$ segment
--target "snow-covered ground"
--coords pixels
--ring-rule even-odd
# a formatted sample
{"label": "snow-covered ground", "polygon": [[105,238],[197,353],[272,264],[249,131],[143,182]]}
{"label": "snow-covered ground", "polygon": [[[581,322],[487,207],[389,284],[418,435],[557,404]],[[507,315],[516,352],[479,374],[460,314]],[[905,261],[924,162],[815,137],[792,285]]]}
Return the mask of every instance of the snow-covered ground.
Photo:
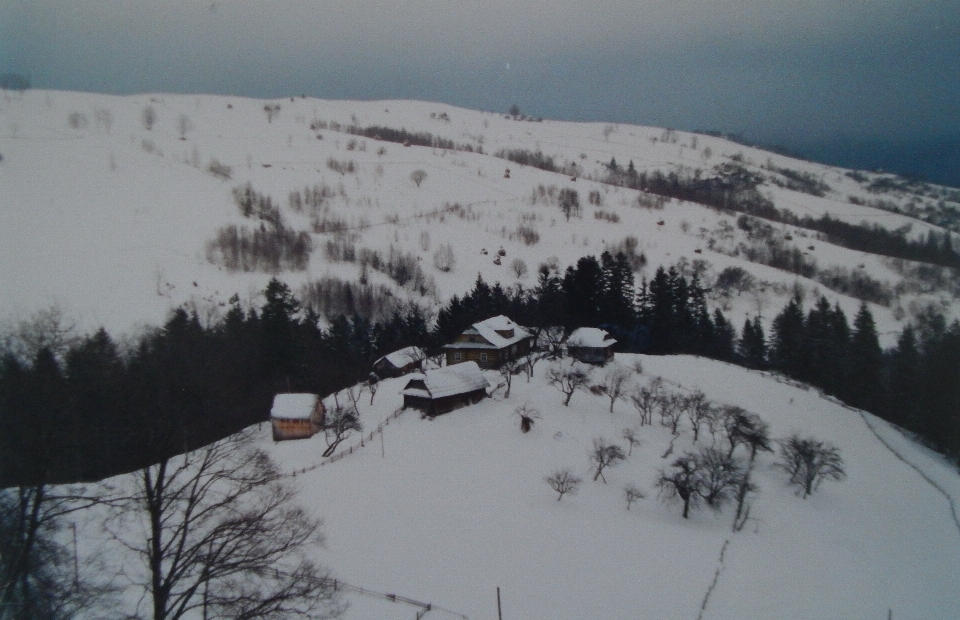
{"label": "snow-covered ground", "polygon": [[[310,231],[310,216],[293,212],[288,203],[289,192],[321,184],[334,191],[327,214],[346,223],[355,247],[385,251],[391,246],[416,256],[438,290],[435,303],[467,290],[480,272],[487,281],[532,286],[538,264],[555,256],[561,269],[587,254],[597,254],[632,235],[649,261],[643,276],[685,258],[706,260],[712,277],[728,266],[741,266],[766,284],[762,295],[734,297],[728,312],[735,326],[759,312],[768,322],[800,281],[812,301],[822,292],[852,316],[859,302],[806,279],[711,250],[708,242],[730,251],[746,238],[730,216],[696,205],[671,201],[663,211],[637,207],[638,192],[584,179],[602,177],[611,158],[642,171],[708,172],[733,157],[763,176],[769,167],[788,168],[825,180],[832,188],[823,199],[765,184],[760,189],[781,208],[816,217],[825,213],[848,221],[877,223],[892,230],[909,224],[913,235],[925,235],[932,226],[909,217],[846,202],[849,195],[872,197],[840,169],[791,159],[713,137],[639,126],[512,120],[499,114],[415,101],[327,101],[305,98],[266,101],[229,97],[173,95],[111,96],[71,92],[30,91],[2,96],[0,115],[0,319],[15,320],[55,304],[84,327],[128,331],[163,321],[170,308],[189,302],[203,313],[217,312],[233,293],[252,304],[271,274],[230,273],[206,260],[206,245],[225,224],[257,226],[240,215],[231,192],[247,182],[278,205],[289,227]],[[881,258],[834,246],[790,227],[774,226],[825,268],[862,266],[869,275],[894,287],[902,278]],[[485,154],[395,144],[352,136],[342,131],[349,125],[390,127],[428,133]],[[889,307],[871,306],[887,345],[918,303],[934,302],[956,317],[956,305],[950,297],[904,293]],[[327,274],[353,280],[359,275],[359,264],[330,262],[322,249],[332,234],[312,234],[315,248],[306,271],[279,275],[294,287]],[[559,166],[575,163],[581,174],[577,180],[493,157],[502,149],[541,150]],[[566,220],[557,205],[531,199],[538,187],[579,191],[583,217]],[[448,273],[433,268],[433,255],[444,242],[453,245],[455,265]],[[525,246],[516,233],[521,225],[537,230],[539,242]],[[212,160],[230,168],[232,179],[218,178],[207,171]],[[354,163],[355,172],[341,174],[327,166],[329,160]],[[528,272],[518,278],[510,266],[517,257],[527,264]],[[419,187],[409,177],[415,169],[427,172]],[[147,109],[154,111],[155,123],[147,130],[143,116]],[[492,261],[501,245],[507,253],[500,266]],[[263,109],[267,104],[281,107],[271,120]],[[393,285],[384,275],[373,272],[372,281]],[[910,196],[879,195],[902,204]],[[600,206],[587,202],[593,191],[599,192]],[[463,207],[455,212],[443,210],[454,203]],[[720,238],[725,225],[730,238]]]}
{"label": "snow-covered ground", "polygon": [[[807,500],[796,496],[770,454],[759,455],[754,478],[760,488],[748,526],[738,533],[731,533],[732,508],[717,514],[704,508],[683,521],[679,507],[660,503],[654,483],[659,469],[669,465],[670,430],[657,424],[640,428],[642,443],[625,463],[604,473],[608,483],[594,482],[588,456],[593,438],[604,437],[626,446],[620,431],[640,423],[633,405],[618,400],[611,415],[607,398],[578,391],[564,408],[561,393],[544,381],[541,362],[531,383],[515,378],[509,400],[497,397],[428,421],[411,409],[394,419],[360,449],[333,463],[311,469],[325,446],[321,438],[272,444],[265,424],[262,443],[286,472],[309,470],[294,477],[302,502],[324,520],[328,547],[317,554],[344,582],[431,603],[473,618],[496,617],[496,587],[501,587],[504,618],[697,618],[727,540],[722,568],[702,618],[885,618],[955,618],[960,605],[960,531],[947,498],[879,441],[860,414],[824,399],[817,392],[778,382],[766,374],[692,356],[654,357],[617,354],[616,363],[630,368],[638,357],[645,372],[631,380],[639,384],[661,375],[671,391],[702,390],[715,403],[737,405],[762,416],[778,439],[798,432],[831,442],[840,448],[848,476],[843,482],[826,482]],[[959,501],[960,477],[947,465],[907,440],[885,423],[867,414],[867,420],[893,443],[900,454]],[[360,407],[366,435],[400,406],[403,378],[384,381],[372,407],[365,398]],[[352,593],[347,618],[409,618],[418,609]],[[542,477],[563,466],[585,479],[579,493],[559,500]],[[522,434],[514,409],[525,401],[543,413],[529,434]],[[648,496],[627,510],[622,487],[636,483]],[[673,457],[694,447],[688,422],[675,443]],[[596,383],[611,366],[593,373]]]}
{"label": "snow-covered ground", "polygon": [[[253,305],[272,273],[230,273],[206,260],[206,244],[225,224],[256,226],[239,213],[231,192],[246,183],[273,199],[291,228],[310,231],[310,218],[287,205],[288,193],[321,183],[333,190],[328,214],[346,222],[355,247],[386,251],[391,245],[415,256],[438,290],[433,306],[470,288],[479,272],[487,281],[533,286],[537,265],[555,256],[561,268],[633,236],[650,262],[642,276],[683,259],[708,261],[708,276],[737,265],[767,284],[761,293],[732,298],[727,316],[737,325],[759,312],[768,323],[800,282],[809,295],[824,293],[852,316],[860,302],[800,277],[710,250],[709,241],[730,249],[746,239],[733,217],[693,204],[670,201],[662,211],[637,207],[638,192],[595,182],[611,158],[642,171],[708,170],[734,156],[759,174],[771,166],[813,174],[833,188],[823,198],[763,185],[778,208],[899,228],[910,223],[912,236],[932,229],[916,219],[849,203],[848,196],[875,199],[841,169],[791,159],[709,136],[624,125],[519,121],[498,114],[414,101],[362,102],[171,95],[114,96],[29,90],[0,99],[0,321],[15,321],[55,304],[84,330],[102,325],[120,334],[163,321],[171,308],[190,303],[205,316],[218,313],[233,294]],[[960,533],[955,506],[960,499],[958,473],[881,421],[754,371],[690,357],[641,357],[645,381],[660,375],[675,389],[701,389],[715,402],[741,406],[764,417],[778,439],[800,431],[839,446],[849,477],[804,500],[794,495],[768,454],[761,456],[754,476],[761,489],[748,527],[733,535],[730,512],[699,511],[683,521],[678,507],[658,503],[653,483],[672,437],[659,424],[641,429],[643,444],[603,482],[591,482],[587,452],[595,436],[614,440],[638,419],[630,406],[586,393],[575,393],[569,408],[543,378],[544,362],[531,383],[515,378],[510,399],[495,398],[428,422],[406,411],[351,455],[319,468],[322,439],[273,444],[265,424],[262,442],[299,488],[304,505],[324,520],[328,543],[316,556],[346,583],[436,604],[429,618],[457,612],[474,619],[496,617],[496,587],[501,587],[504,618],[696,618],[713,582],[703,618],[887,618],[956,618],[960,603]],[[774,226],[825,267],[858,267],[892,287],[902,280],[885,259],[837,247],[790,227]],[[944,294],[903,293],[891,307],[871,306],[886,346],[921,303],[935,302],[953,317],[959,316],[957,301]],[[355,123],[427,132],[484,153],[425,148],[358,138],[341,130]],[[357,279],[357,263],[327,261],[322,248],[333,235],[313,234],[315,249],[306,271],[279,274],[292,288],[325,275]],[[501,149],[543,150],[560,165],[576,163],[581,172],[576,180],[493,157]],[[360,402],[365,432],[371,432],[399,408],[402,379],[384,381],[372,407]],[[417,608],[351,593],[348,618],[411,618]],[[530,198],[540,186],[578,190],[584,214],[567,221],[557,206]],[[565,465],[586,479],[579,494],[558,501],[542,477]],[[526,400],[544,414],[529,434],[521,434],[514,409]],[[433,254],[449,242],[457,260],[449,273],[433,269]],[[637,484],[648,494],[627,511],[623,485]],[[526,246],[516,235],[521,224],[536,229],[540,241]],[[229,180],[209,174],[212,160],[231,168]],[[355,172],[342,174],[327,166],[329,160],[354,163]],[[676,442],[674,454],[692,447],[688,429]],[[530,271],[518,277],[509,266],[517,257]],[[149,130],[142,115],[149,107],[157,117]],[[371,281],[395,286],[382,274],[370,273]],[[416,169],[428,175],[419,186],[410,177]],[[271,120],[263,110],[266,104],[281,106]],[[501,245],[507,254],[500,266],[492,261]],[[903,205],[911,196],[878,196]],[[589,192],[599,192],[600,206],[588,202]],[[618,363],[632,367],[633,357],[618,355]]]}

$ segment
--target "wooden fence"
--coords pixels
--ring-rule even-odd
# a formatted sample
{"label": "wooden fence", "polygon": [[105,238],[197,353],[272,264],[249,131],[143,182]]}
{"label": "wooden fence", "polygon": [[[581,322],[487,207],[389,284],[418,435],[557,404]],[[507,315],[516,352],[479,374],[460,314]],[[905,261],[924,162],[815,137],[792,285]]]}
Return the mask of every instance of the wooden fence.
{"label": "wooden fence", "polygon": [[318,468],[336,462],[357,451],[369,444],[375,437],[383,432],[384,427],[388,426],[391,420],[398,418],[405,410],[402,406],[396,410],[379,424],[375,429],[366,434],[361,436],[360,442],[325,459],[312,465],[289,472],[285,475],[295,477],[317,469]]}

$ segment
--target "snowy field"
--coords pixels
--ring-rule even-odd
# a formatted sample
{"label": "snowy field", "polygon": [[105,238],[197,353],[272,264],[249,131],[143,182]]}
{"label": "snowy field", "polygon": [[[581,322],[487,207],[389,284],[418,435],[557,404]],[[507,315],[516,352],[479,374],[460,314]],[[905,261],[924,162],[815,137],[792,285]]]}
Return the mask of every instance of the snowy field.
{"label": "snowy field", "polygon": [[[684,521],[677,506],[660,503],[654,483],[659,469],[669,465],[670,430],[658,424],[641,428],[642,443],[625,463],[604,473],[609,482],[594,481],[587,453],[595,436],[619,442],[622,429],[639,424],[633,405],[618,401],[611,416],[607,398],[578,391],[564,408],[561,393],[544,382],[542,362],[532,382],[517,377],[508,400],[497,397],[428,421],[412,410],[403,413],[352,455],[295,476],[302,503],[324,519],[328,545],[317,556],[349,584],[432,603],[472,618],[496,617],[496,587],[501,587],[504,618],[887,618],[955,618],[960,605],[960,529],[943,494],[892,453],[871,431],[861,414],[823,399],[818,393],[781,383],[758,372],[700,358],[617,355],[617,363],[631,367],[638,356],[645,372],[635,382],[662,376],[670,390],[702,389],[714,403],[737,405],[762,416],[778,439],[798,432],[830,441],[840,448],[849,478],[841,482],[826,482],[807,500],[796,496],[770,454],[760,454],[754,476],[760,488],[750,522],[740,533],[731,533],[732,507],[718,513],[703,508]],[[960,479],[950,467],[899,435],[885,423],[867,414],[867,419],[909,461],[944,488],[956,502],[960,497]],[[324,445],[320,438],[274,444],[263,425],[264,445],[286,472],[301,471],[319,462]],[[366,399],[359,410],[367,433],[400,406],[403,378],[382,384],[372,407]],[[348,618],[410,618],[418,608],[350,593]],[[579,494],[559,500],[542,478],[560,467],[568,467],[585,480]],[[522,434],[513,409],[527,401],[543,413],[529,434]],[[648,495],[627,510],[622,486],[636,483]],[[673,456],[694,447],[688,422],[683,423]],[[701,605],[718,568],[722,568],[702,617]],[[723,565],[718,559],[726,542]]]}
{"label": "snowy field", "polygon": [[[661,210],[640,207],[640,192],[600,183],[612,158],[639,171],[708,171],[734,160],[761,174],[772,165],[811,174],[832,187],[823,198],[762,184],[760,192],[796,214],[873,222],[892,230],[908,225],[913,239],[938,229],[906,216],[847,202],[877,198],[840,169],[796,160],[712,137],[638,126],[517,120],[498,114],[414,101],[363,102],[169,95],[112,96],[34,90],[0,99],[0,324],[7,326],[55,304],[84,332],[102,325],[120,338],[164,321],[171,309],[187,303],[206,321],[220,315],[232,294],[254,307],[272,273],[230,272],[207,260],[206,245],[223,225],[257,226],[239,213],[232,192],[247,183],[273,200],[291,229],[310,231],[315,249],[305,270],[276,274],[294,290],[325,275],[356,281],[360,265],[328,259],[323,248],[337,236],[313,231],[311,217],[290,207],[289,192],[321,184],[332,190],[323,216],[342,223],[356,248],[410,252],[435,284],[435,293],[424,298],[375,271],[369,280],[431,308],[471,288],[479,272],[488,282],[533,287],[539,263],[553,259],[560,268],[634,238],[649,262],[637,276],[651,277],[657,267],[703,259],[709,279],[727,267],[742,267],[762,284],[757,293],[732,297],[725,312],[735,326],[758,313],[767,325],[800,285],[809,308],[820,293],[853,317],[860,302],[807,279],[748,261],[732,250],[747,239],[733,217],[695,204],[671,201]],[[633,407],[580,391],[565,408],[560,392],[545,383],[543,361],[530,384],[518,376],[511,392],[427,422],[410,410],[393,419],[358,450],[321,467],[322,438],[274,444],[264,423],[261,441],[300,490],[302,504],[323,520],[328,543],[315,556],[345,583],[435,604],[428,617],[496,618],[496,588],[501,587],[504,618],[878,619],[948,619],[960,616],[960,476],[886,423],[764,374],[693,357],[640,357],[644,372],[634,383],[662,376],[671,390],[701,389],[715,403],[741,406],[768,421],[775,439],[805,433],[839,446],[849,476],[805,499],[796,496],[770,454],[760,454],[753,478],[760,488],[748,526],[733,534],[731,511],[700,510],[684,521],[679,507],[660,503],[653,481],[670,461],[671,432],[658,424],[641,428],[642,445],[603,482],[593,482],[587,454],[596,436],[620,442],[621,430],[639,423]],[[887,259],[835,246],[803,230],[776,225],[777,233],[826,268],[858,268],[892,288],[905,281]],[[907,291],[888,306],[870,305],[883,344],[888,347],[905,324],[928,303],[958,318],[958,303],[943,291]],[[482,153],[388,143],[344,133],[349,125],[401,128],[442,138]],[[414,617],[419,608],[349,592],[347,620]],[[399,409],[403,379],[384,381],[373,404],[359,403],[366,436]],[[496,158],[501,148],[541,151],[559,166],[577,165],[577,179]],[[556,204],[533,198],[539,187],[578,190],[583,216],[567,220]],[[558,499],[542,478],[562,466],[585,478],[579,494]],[[514,409],[526,401],[543,413],[529,434],[521,434]],[[433,256],[441,244],[452,244],[456,261],[449,273],[434,268]],[[637,484],[647,495],[627,510],[623,488]],[[694,448],[690,429],[684,425],[672,455]],[[539,241],[527,245],[517,236],[520,225],[536,229]],[[209,173],[211,163],[229,167],[229,179]],[[519,275],[509,265],[519,257],[529,270]],[[918,197],[880,195],[901,205]],[[617,355],[618,363],[631,368],[636,356]],[[427,174],[419,186],[410,176],[417,169]],[[500,247],[506,255],[500,266],[493,261]],[[281,106],[269,119],[264,105]],[[355,170],[338,173],[329,162]]]}
{"label": "snowy field", "polygon": [[[255,306],[270,274],[228,271],[207,261],[206,245],[224,225],[257,226],[240,215],[231,192],[247,183],[273,200],[291,229],[311,231],[311,217],[290,209],[289,193],[322,184],[332,191],[324,214],[348,226],[349,238],[358,249],[396,249],[414,255],[436,286],[436,295],[423,300],[375,271],[370,278],[430,306],[469,289],[479,272],[488,281],[533,286],[538,265],[553,256],[561,270],[586,254],[598,255],[633,236],[649,263],[639,275],[650,277],[657,266],[704,260],[708,279],[729,266],[743,267],[761,283],[762,292],[728,300],[728,315],[736,326],[759,312],[768,323],[800,283],[810,305],[822,293],[852,316],[860,302],[803,278],[730,255],[746,238],[731,216],[696,205],[671,200],[662,211],[638,207],[639,192],[588,180],[603,178],[611,158],[625,166],[632,161],[639,172],[709,173],[716,165],[735,161],[764,176],[769,166],[792,169],[822,180],[833,188],[822,198],[763,184],[760,191],[799,216],[828,214],[846,221],[876,223],[893,230],[910,224],[912,237],[936,228],[906,216],[848,203],[848,196],[873,197],[840,169],[792,159],[708,136],[637,126],[516,120],[497,114],[416,101],[329,101],[295,98],[270,102],[232,97],[169,95],[112,96],[52,91],[27,91],[21,95],[5,94],[0,102],[0,320],[15,321],[55,304],[87,330],[102,326],[124,333],[162,322],[171,308],[187,303],[206,316],[216,315],[233,294]],[[894,288],[902,280],[885,259],[832,245],[788,226],[774,226],[823,268],[862,268],[872,277]],[[907,291],[889,306],[870,305],[886,346],[914,311],[931,302],[956,317],[956,304],[947,296]],[[293,289],[325,275],[354,280],[361,274],[357,263],[330,261],[322,248],[336,235],[312,233],[315,249],[305,271],[279,274]],[[427,133],[485,154],[382,142],[344,133],[350,125],[387,127]],[[492,156],[503,149],[541,151],[559,166],[577,165],[577,180]],[[556,204],[531,198],[540,187],[578,190],[582,214],[567,221]],[[453,246],[455,265],[448,273],[433,268],[433,254],[445,242]],[[536,230],[540,240],[528,246],[517,235],[521,225]],[[213,161],[230,168],[229,180],[209,173]],[[353,172],[336,172],[328,163],[353,163]],[[528,271],[518,277],[510,265],[523,259]],[[903,203],[912,197],[885,193],[883,199]],[[410,178],[416,169],[427,173],[419,187]],[[501,246],[507,252],[500,266],[492,260]],[[263,106],[270,104],[281,107],[269,120]],[[147,109],[155,116],[149,130],[143,118]],[[596,192],[599,204],[588,202],[589,193]]]}

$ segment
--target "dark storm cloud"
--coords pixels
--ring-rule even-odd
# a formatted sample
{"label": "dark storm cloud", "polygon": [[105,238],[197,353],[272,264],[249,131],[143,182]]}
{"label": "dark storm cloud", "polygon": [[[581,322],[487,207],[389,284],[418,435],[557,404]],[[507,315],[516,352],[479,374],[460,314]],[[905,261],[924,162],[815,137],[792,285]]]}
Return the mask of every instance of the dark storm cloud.
{"label": "dark storm cloud", "polygon": [[960,135],[960,3],[917,0],[707,0],[612,0],[601,3],[507,0],[356,0],[352,2],[64,2],[60,0],[0,0],[0,71],[28,74],[36,87],[122,93],[159,91],[216,93],[268,97],[303,93],[328,98],[419,98],[484,109],[503,110],[514,102],[530,113],[560,119],[616,121],[740,132],[755,139],[801,146],[845,139],[924,139]]}

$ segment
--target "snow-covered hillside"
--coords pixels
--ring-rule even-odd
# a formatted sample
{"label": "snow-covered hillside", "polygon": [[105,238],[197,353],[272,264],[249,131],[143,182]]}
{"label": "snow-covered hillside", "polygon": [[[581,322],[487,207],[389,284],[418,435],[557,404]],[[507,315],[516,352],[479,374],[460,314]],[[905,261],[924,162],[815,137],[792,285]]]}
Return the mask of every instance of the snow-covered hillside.
{"label": "snow-covered hillside", "polygon": [[[882,343],[889,346],[905,324],[931,305],[949,318],[960,317],[955,273],[834,245],[811,230],[778,222],[738,222],[738,214],[606,183],[612,165],[691,179],[709,177],[728,164],[757,177],[759,195],[796,216],[875,224],[913,240],[948,239],[958,248],[955,189],[902,184],[889,174],[856,173],[778,155],[715,137],[640,126],[542,121],[415,101],[325,101],[299,97],[270,101],[214,96],[154,95],[119,96],[28,90],[0,98],[0,323],[16,322],[53,305],[85,331],[102,325],[116,335],[163,322],[171,309],[187,303],[205,320],[221,314],[232,296],[258,308],[266,282],[275,274],[295,291],[319,278],[364,279],[430,309],[471,288],[480,273],[487,282],[533,287],[540,263],[564,268],[587,254],[630,248],[638,259],[637,281],[663,265],[698,274],[736,327],[757,314],[768,324],[790,296],[801,294],[810,305],[822,294],[853,317],[861,301],[824,283],[860,275],[888,296],[870,305]],[[514,378],[512,392],[428,421],[410,410],[395,417],[404,379],[385,380],[371,405],[360,399],[363,447],[320,467],[321,438],[274,444],[264,423],[261,442],[299,489],[303,506],[324,520],[328,543],[315,556],[345,583],[435,604],[428,616],[496,617],[496,587],[501,587],[504,618],[885,618],[955,618],[960,607],[960,478],[955,470],[883,421],[763,373],[693,357],[651,357],[617,354],[617,366],[644,365],[631,386],[659,377],[675,392],[701,389],[714,403],[741,406],[769,422],[774,439],[798,433],[831,442],[841,450],[848,476],[801,500],[767,454],[760,455],[753,479],[760,487],[747,528],[731,532],[732,512],[700,510],[684,521],[678,507],[659,503],[653,481],[673,456],[711,442],[705,435],[695,447],[686,421],[678,439],[657,422],[638,429],[642,444],[602,482],[592,482],[587,452],[597,436],[623,444],[622,431],[639,423],[631,404],[580,391],[566,408],[538,365],[534,379]],[[253,233],[283,220],[283,229],[309,235],[313,248],[303,270],[229,271],[209,245],[228,225]],[[350,592],[348,618],[411,618],[418,609]],[[806,277],[746,259],[769,245],[815,261],[820,277]],[[356,258],[392,253],[410,260],[424,275],[417,289]],[[456,148],[406,145],[348,133],[349,127],[404,130]],[[586,479],[578,494],[558,500],[543,478],[561,466]],[[234,198],[249,188],[272,206],[259,216],[245,217]],[[750,285],[721,294],[716,277],[732,266],[752,276]],[[558,172],[520,165],[498,156],[504,150],[550,158]],[[522,434],[514,410],[525,401],[543,413],[529,434]],[[577,190],[582,211],[567,217],[559,205],[562,190]],[[623,486],[634,483],[647,494],[627,511]],[[308,189],[316,199],[309,208],[291,198]],[[92,523],[84,544],[97,542],[99,523]],[[336,453],[360,445],[356,436]]]}
{"label": "snow-covered hillside", "polygon": [[[334,260],[327,243],[347,243],[353,251],[390,249],[416,257],[437,291],[419,302],[431,304],[467,290],[480,272],[487,281],[532,286],[538,264],[553,258],[561,269],[585,255],[619,247],[630,236],[648,261],[640,275],[685,260],[686,269],[697,268],[708,285],[725,267],[740,266],[756,278],[753,291],[714,301],[727,308],[735,325],[758,313],[768,321],[798,287],[812,300],[822,292],[852,316],[860,302],[810,279],[744,260],[743,248],[753,243],[732,216],[696,204],[668,201],[662,210],[641,207],[652,197],[601,182],[612,159],[637,171],[709,176],[718,165],[735,162],[766,179],[759,189],[779,208],[814,217],[828,213],[837,221],[876,223],[892,230],[909,226],[912,239],[945,230],[908,216],[907,212],[949,214],[958,207],[946,189],[942,200],[904,191],[872,193],[864,189],[883,174],[845,175],[843,170],[792,159],[713,137],[648,127],[524,120],[437,104],[408,101],[326,101],[304,98],[270,101],[208,96],[161,95],[120,97],[66,92],[31,91],[5,95],[0,103],[0,265],[0,317],[10,320],[56,304],[86,327],[126,331],[143,323],[158,324],[170,308],[190,302],[203,312],[215,312],[235,293],[249,303],[271,274],[228,271],[208,260],[207,245],[225,225],[257,227],[239,213],[232,191],[247,184],[276,204],[288,228],[311,233],[314,247],[305,271],[280,273],[293,288],[326,275],[355,281],[362,271],[357,262]],[[776,223],[767,233],[816,262],[819,269],[862,272],[890,289],[889,304],[871,306],[881,334],[894,334],[911,314],[930,302],[956,317],[953,295],[910,277],[908,264],[822,242],[814,232]],[[349,126],[390,128],[428,134],[474,152],[397,144],[345,133]],[[493,155],[505,150],[539,151],[576,177],[518,165]],[[289,202],[290,193],[316,187],[327,191],[319,209],[296,212]],[[583,213],[568,220],[556,205],[556,191],[577,189]],[[791,184],[782,171],[826,184],[822,197],[776,186]],[[452,246],[454,262],[449,272],[435,269],[433,257],[442,243]],[[371,282],[398,288],[385,274],[372,272]],[[518,258],[528,267],[519,277],[511,264]],[[427,174],[419,185],[410,176],[417,169]],[[500,246],[507,253],[499,265],[493,261]]]}
{"label": "snow-covered hillside", "polygon": [[[501,588],[504,618],[886,618],[954,618],[960,606],[960,530],[950,500],[922,477],[917,468],[958,501],[960,480],[952,468],[907,440],[885,422],[827,401],[814,391],[780,383],[764,374],[701,358],[617,355],[616,364],[595,372],[594,382],[615,365],[632,368],[639,358],[645,371],[630,380],[642,384],[662,375],[668,390],[684,392],[700,388],[714,403],[740,406],[763,417],[777,439],[797,432],[833,442],[841,451],[849,478],[841,482],[825,482],[814,495],[801,500],[786,483],[786,474],[773,467],[774,455],[760,455],[754,474],[759,490],[748,526],[732,534],[732,508],[717,514],[705,508],[683,521],[679,507],[660,503],[654,485],[658,470],[694,445],[688,421],[684,421],[671,458],[663,456],[672,441],[670,430],[658,424],[638,428],[642,443],[622,465],[604,472],[608,482],[594,481],[588,456],[593,438],[602,437],[623,444],[621,429],[638,426],[639,415],[628,402],[617,402],[611,415],[607,398],[579,391],[564,408],[561,393],[544,381],[544,361],[531,382],[516,378],[508,400],[502,395],[427,421],[411,410],[390,421],[371,441],[368,434],[401,405],[402,378],[384,382],[372,407],[362,398],[360,410],[365,429],[365,446],[335,462],[314,468],[325,445],[321,438],[273,444],[264,424],[264,444],[285,471],[293,472],[305,506],[324,518],[328,543],[318,555],[347,583],[435,604],[473,618],[496,617],[496,586]],[[409,618],[418,608],[351,593],[348,618]],[[562,466],[585,479],[579,494],[559,500],[542,478]],[[513,410],[525,402],[543,412],[530,433],[523,434]],[[647,495],[627,510],[623,486],[637,484]],[[719,574],[703,615],[700,608],[719,568]],[[711,444],[705,433],[697,447]],[[902,461],[883,442],[890,444],[907,462]]]}

